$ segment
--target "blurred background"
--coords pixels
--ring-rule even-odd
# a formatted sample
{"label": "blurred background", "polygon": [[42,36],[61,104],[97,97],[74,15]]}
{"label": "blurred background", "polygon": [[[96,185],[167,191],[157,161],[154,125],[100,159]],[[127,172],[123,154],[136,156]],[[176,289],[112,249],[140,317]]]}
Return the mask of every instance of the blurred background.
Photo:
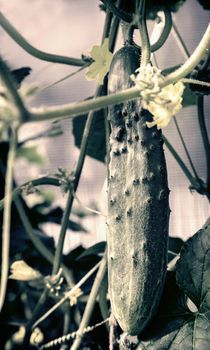
{"label": "blurred background", "polygon": [[[0,7],[2,12],[24,37],[34,46],[47,52],[80,58],[81,54],[89,55],[93,45],[100,45],[105,15],[99,8],[100,1],[94,0],[61,0],[57,1],[47,0],[12,0],[14,1],[0,0]],[[49,105],[57,105],[81,100],[93,95],[96,87],[96,83],[85,80],[85,70],[58,84],[48,87],[61,78],[77,70],[78,68],[41,61],[29,55],[12,40],[4,31],[0,28],[0,53],[12,69],[28,66],[32,68],[32,72],[25,82],[34,84],[44,89],[37,94],[32,106]],[[170,235],[186,239],[193,234],[202,226],[209,215],[209,207],[207,199],[203,196],[189,190],[189,182],[167,149],[165,151],[167,161],[170,193],[170,206],[172,211],[170,221]],[[15,169],[15,174],[18,184],[37,177],[56,173],[58,168],[65,168],[69,173],[74,169],[79,153],[78,149],[74,144],[74,138],[72,134],[72,122],[68,119],[60,122],[64,134],[53,138],[46,138],[31,142],[30,145],[36,145],[40,153],[46,160],[42,166],[32,165],[23,160],[18,160]],[[85,206],[96,207],[105,214],[106,208],[106,195],[104,183],[106,178],[106,165],[87,156],[81,178],[77,194],[79,199]],[[204,11],[196,0],[188,0],[173,17],[190,53],[196,48],[204,32],[209,21],[209,11]],[[204,151],[198,123],[196,106],[185,108],[177,115],[177,119],[195,167],[200,177],[205,179],[206,169]],[[106,238],[105,216],[101,215],[94,216],[88,216],[83,219],[83,224],[89,233],[69,231],[66,237],[65,246],[65,252],[80,244],[86,247]],[[172,31],[164,47],[159,50],[156,56],[158,64],[161,69],[177,65],[184,62],[185,58],[179,47]],[[185,162],[189,165],[183,148],[178,136],[173,120],[168,127],[162,130]],[[20,132],[20,141],[47,129],[51,123],[42,122],[40,123],[32,123],[22,126]],[[57,240],[59,228],[56,224],[47,224],[44,228],[46,232]],[[59,189],[55,189],[56,196],[53,205],[59,205],[65,207],[66,196],[62,195]],[[208,117],[210,110],[210,101],[205,98],[205,105],[206,122],[210,131],[210,121]],[[122,33],[120,29],[117,49],[122,45]],[[32,194],[26,198],[31,205],[36,199]],[[79,204],[75,200],[75,208]]]}

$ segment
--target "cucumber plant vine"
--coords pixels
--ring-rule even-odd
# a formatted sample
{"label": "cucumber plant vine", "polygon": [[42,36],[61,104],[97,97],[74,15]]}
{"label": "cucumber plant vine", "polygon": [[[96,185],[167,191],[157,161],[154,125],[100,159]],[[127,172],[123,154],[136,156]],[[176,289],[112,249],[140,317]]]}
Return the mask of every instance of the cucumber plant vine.
{"label": "cucumber plant vine", "polygon": [[[168,250],[168,224],[169,216],[167,174],[163,152],[163,142],[188,178],[191,188],[210,199],[210,147],[204,112],[204,96],[210,93],[210,69],[209,65],[210,31],[209,25],[195,51],[190,55],[173,20],[172,13],[177,11],[184,1],[172,1],[167,6],[158,1],[137,0],[132,2],[103,0],[99,7],[106,13],[101,46],[93,46],[90,57],[75,58],[52,54],[40,50],[29,43],[0,11],[0,26],[20,47],[39,60],[80,67],[78,71],[87,68],[86,79],[97,79],[98,83],[94,96],[84,101],[59,106],[32,108],[27,107],[27,100],[34,90],[21,91],[20,85],[31,69],[26,68],[11,72],[4,60],[0,55],[0,135],[7,134],[8,143],[0,142],[1,147],[8,155],[0,158],[0,172],[5,188],[0,197],[0,212],[2,212],[2,249],[0,307],[3,316],[10,302],[6,297],[10,264],[12,272],[11,281],[16,280],[21,296],[23,292],[23,283],[27,283],[29,290],[37,283],[39,287],[34,299],[35,303],[33,310],[28,307],[30,301],[22,300],[25,312],[25,319],[17,324],[21,327],[14,338],[10,329],[10,337],[4,343],[7,349],[15,349],[19,335],[19,343],[26,349],[36,347],[44,350],[61,344],[60,349],[83,349],[90,339],[85,337],[109,321],[109,325],[103,331],[107,339],[94,348],[113,349],[195,349],[204,350],[208,348],[210,331],[209,271],[210,221],[177,251],[177,255],[172,262]],[[18,142],[18,134],[21,124],[72,117],[75,143],[81,149],[75,169],[68,175],[61,168],[55,175],[32,180],[19,187],[15,186],[13,170],[16,155],[21,146]],[[68,226],[74,224],[69,220],[83,168],[86,154],[108,163],[108,227],[107,244],[95,245],[84,252],[71,257],[71,264],[63,254],[64,241]],[[163,135],[161,130],[183,106],[197,103],[199,126],[204,147],[207,169],[206,180],[201,179],[192,162],[176,119],[175,124],[192,169],[188,168],[168,139]],[[23,196],[37,190],[43,185],[57,186],[65,191],[67,198],[64,212],[60,216],[60,232],[57,246],[47,247],[43,237],[38,234]],[[14,258],[10,248],[14,212],[18,214],[20,226],[40,258],[49,263],[45,269],[41,264],[41,272],[22,261],[11,264]],[[167,40],[172,28],[187,57],[183,65],[162,72],[151,64],[151,55],[162,47]],[[164,27],[157,41],[151,46],[147,28],[147,19],[158,19],[158,11],[164,11]],[[80,272],[80,279],[76,273],[80,261],[88,256],[94,256],[94,260]],[[123,29],[124,46],[113,55],[121,25]],[[49,331],[53,318],[63,321],[63,327],[54,327],[53,340]],[[90,322],[99,304],[101,314],[93,326]],[[133,32],[139,29],[141,45],[134,42]],[[195,304],[193,312],[187,307],[186,298]],[[87,300],[80,302],[84,294],[88,295]],[[97,143],[93,134],[97,128]],[[101,149],[96,149],[96,143],[102,145]],[[101,260],[98,253],[104,254]]]}

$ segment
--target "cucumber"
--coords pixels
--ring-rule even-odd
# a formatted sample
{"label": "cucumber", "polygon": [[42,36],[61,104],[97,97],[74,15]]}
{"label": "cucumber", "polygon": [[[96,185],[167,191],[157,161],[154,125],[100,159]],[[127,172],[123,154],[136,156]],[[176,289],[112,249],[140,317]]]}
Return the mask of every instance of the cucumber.
{"label": "cucumber", "polygon": [[[140,334],[154,314],[159,303],[165,277],[167,264],[168,226],[169,220],[169,193],[167,181],[167,173],[161,133],[156,127],[149,129],[146,125],[146,121],[152,121],[151,114],[142,108],[140,99],[111,106],[108,111],[111,126],[110,145],[110,157],[108,187],[108,216],[107,220],[108,230],[107,238],[108,252],[108,268],[109,290],[112,311],[122,330],[131,335]],[[132,87],[133,83],[129,77],[139,66],[140,51],[135,47],[127,44],[114,55],[111,65],[108,78],[108,94]]]}

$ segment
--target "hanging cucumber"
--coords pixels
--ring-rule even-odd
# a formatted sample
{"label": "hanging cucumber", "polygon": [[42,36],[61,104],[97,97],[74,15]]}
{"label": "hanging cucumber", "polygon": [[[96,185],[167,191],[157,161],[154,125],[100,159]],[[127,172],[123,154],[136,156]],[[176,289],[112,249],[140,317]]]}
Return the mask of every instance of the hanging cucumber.
{"label": "hanging cucumber", "polygon": [[[146,127],[146,121],[152,121],[151,113],[142,109],[140,99],[131,101],[109,107],[109,117],[111,125],[110,146],[110,156],[108,190],[108,238],[108,261],[109,289],[112,311],[123,331],[131,335],[137,335],[143,330],[156,311],[160,298],[166,272],[169,211],[168,197],[169,193],[167,182],[167,174],[161,132],[154,127],[150,129]],[[132,45],[126,45],[114,55],[109,74],[108,83],[108,90],[109,94],[131,87],[133,83],[129,77],[139,66],[140,51]]]}

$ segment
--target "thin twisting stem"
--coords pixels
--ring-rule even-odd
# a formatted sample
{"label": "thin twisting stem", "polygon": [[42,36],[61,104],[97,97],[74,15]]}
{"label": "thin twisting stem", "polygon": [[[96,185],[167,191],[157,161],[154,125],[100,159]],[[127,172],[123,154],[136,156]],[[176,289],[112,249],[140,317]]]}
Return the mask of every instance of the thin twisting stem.
{"label": "thin twisting stem", "polygon": [[[172,25],[172,21],[171,12],[167,10],[165,10],[164,13],[164,25],[160,35],[157,40],[154,44],[150,45],[150,49],[151,53],[153,53],[161,48],[165,43],[171,31]],[[133,32],[136,27],[136,25],[135,24],[131,24],[131,25],[127,27],[127,38],[128,42],[133,44],[134,45],[138,48],[141,49],[141,47],[134,42],[133,37]],[[156,22],[155,26],[160,24]],[[161,15],[161,22],[163,20]]]}
{"label": "thin twisting stem", "polygon": [[97,295],[101,284],[107,269],[107,252],[105,251],[103,258],[102,258],[100,266],[94,282],[88,299],[82,319],[80,325],[78,332],[78,336],[73,344],[71,348],[71,350],[77,350],[80,346],[83,335],[84,330],[87,326],[89,323],[90,318],[95,304]]}
{"label": "thin twisting stem", "polygon": [[169,35],[171,31],[172,25],[172,21],[171,12],[165,9],[164,12],[164,19],[165,21],[163,30],[160,36],[157,41],[152,45],[151,46],[151,52],[153,53],[161,48],[165,43],[168,38]]}
{"label": "thin twisting stem", "polygon": [[[59,187],[60,185],[60,180],[56,179],[56,178],[44,176],[44,177],[39,178],[37,179],[31,180],[16,188],[12,191],[12,198],[14,199],[17,195],[21,194],[24,189],[24,188],[40,186],[41,185],[50,185]],[[5,204],[5,198],[4,198],[0,200],[0,211],[2,210]]]}
{"label": "thin twisting stem", "polygon": [[3,14],[4,13],[0,12],[0,24],[2,27],[12,39],[26,51],[33,56],[41,60],[62,64],[77,66],[82,66],[87,63],[85,60],[64,56],[51,54],[46,52],[44,52],[36,48],[26,41],[26,40],[15,28],[8,20]]}
{"label": "thin twisting stem", "polygon": [[172,23],[173,29],[173,33],[178,45],[179,45],[180,48],[185,58],[186,59],[190,57],[190,52],[189,52],[185,43],[176,25],[174,19],[173,21],[173,25]]}
{"label": "thin twisting stem", "polygon": [[76,290],[82,286],[89,278],[98,268],[100,264],[100,262],[99,262],[89,271],[88,272],[70,291],[66,293],[64,297],[58,302],[53,306],[42,316],[34,323],[33,328],[34,328],[48,317],[59,307],[68,299],[74,294]]}
{"label": "thin twisting stem", "polygon": [[[62,258],[63,247],[65,236],[72,207],[74,198],[74,193],[76,192],[79,182],[80,177],[82,170],[86,154],[87,144],[88,146],[88,141],[91,130],[94,113],[91,111],[88,116],[85,127],[84,131],[81,145],[80,149],[80,153],[76,168],[74,174],[73,189],[69,192],[67,200],[64,214],[62,219],[61,228],[58,244],[56,249],[52,273],[55,274],[58,272]],[[99,87],[96,92],[96,96],[100,94],[101,88]]]}
{"label": "thin twisting stem", "polygon": [[4,304],[7,286],[8,275],[9,267],[9,258],[10,254],[9,250],[10,242],[10,238],[11,216],[12,194],[13,176],[14,164],[16,151],[17,137],[17,130],[12,128],[11,132],[9,148],[7,163],[6,177],[5,182],[5,205],[3,217],[2,241],[2,252],[1,275],[0,298],[0,313]]}
{"label": "thin twisting stem", "polygon": [[80,72],[86,68],[90,65],[90,63],[86,63],[86,64],[75,71],[69,74],[64,76],[64,77],[59,79],[48,85],[38,90],[38,93],[40,93],[49,88],[53,87],[58,84],[70,78]]}
{"label": "thin twisting stem", "polygon": [[198,187],[198,183],[197,182],[194,178],[191,173],[174,148],[168,140],[163,134],[162,137],[166,146],[169,150],[170,152],[176,160],[178,164],[184,173],[185,175],[188,179],[190,183],[193,188],[197,188]]}
{"label": "thin twisting stem", "polygon": [[197,180],[199,180],[199,177],[196,170],[191,158],[185,142],[180,129],[177,121],[176,117],[174,117],[174,122],[178,133],[182,144],[186,154],[191,167],[193,171],[194,175]]}

